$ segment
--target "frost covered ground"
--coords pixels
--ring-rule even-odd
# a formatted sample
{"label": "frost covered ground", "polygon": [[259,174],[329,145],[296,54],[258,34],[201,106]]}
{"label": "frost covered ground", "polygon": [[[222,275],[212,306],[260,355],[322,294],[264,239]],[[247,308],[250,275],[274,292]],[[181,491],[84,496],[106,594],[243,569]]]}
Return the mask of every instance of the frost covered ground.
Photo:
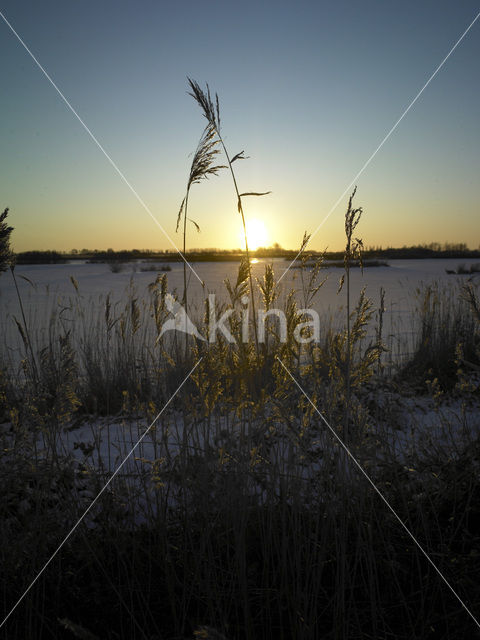
{"label": "frost covered ground", "polygon": [[[314,412],[307,427],[267,418],[252,420],[247,427],[234,411],[227,415],[214,415],[207,420],[188,420],[182,412],[166,410],[156,421],[153,414],[148,417],[140,414],[121,417],[81,417],[55,431],[30,433],[28,449],[35,452],[37,460],[57,457],[68,460],[82,487],[82,477],[91,473],[105,482],[113,475],[137,495],[137,504],[139,508],[145,503],[142,493],[157,490],[164,484],[162,478],[171,478],[177,465],[187,456],[192,461],[198,460],[214,466],[224,460],[234,464],[238,462],[239,442],[243,438],[247,450],[255,452],[246,467],[257,476],[268,474],[271,467],[277,473],[281,465],[283,473],[311,479],[322,470],[322,452],[339,447],[338,443],[321,418]],[[380,383],[379,386],[370,383],[361,401],[370,413],[362,442],[351,448],[353,453],[370,473],[374,467],[396,462],[415,474],[418,460],[434,459],[440,464],[454,461],[480,437],[480,399],[477,394],[449,395],[418,395],[406,387],[400,388]],[[0,424],[1,444],[4,454],[9,450],[17,453],[26,441],[19,437],[11,422]],[[78,494],[85,507],[96,494],[85,484]],[[302,429],[302,443],[297,437]]]}
{"label": "frost covered ground", "polygon": [[[147,298],[148,285],[156,278],[154,272],[140,272],[140,264],[127,264],[124,271],[112,274],[107,264],[72,263],[60,265],[20,265],[15,268],[27,317],[33,328],[46,331],[52,312],[58,313],[69,307],[69,300],[75,297],[76,293],[71,281],[72,276],[78,284],[79,294],[92,314],[104,303],[107,294],[111,294],[112,303],[120,304],[127,291],[133,290],[140,300]],[[442,283],[465,282],[469,276],[454,276],[446,274],[446,270],[456,269],[461,262],[468,266],[476,260],[439,259],[435,260],[391,260],[388,267],[368,267],[362,274],[360,269],[351,269],[351,286],[353,301],[363,286],[374,305],[378,308],[380,287],[385,290],[385,332],[398,343],[403,342],[402,350],[410,348],[409,340],[415,328],[416,299],[415,293],[419,286],[436,281]],[[215,293],[220,301],[226,301],[225,278],[235,281],[239,264],[228,262],[216,263],[194,263],[194,268],[205,284],[204,289],[195,276],[188,270],[189,296],[193,315],[204,312],[202,302],[209,293]],[[7,272],[0,280],[0,329],[8,346],[17,348],[18,338],[12,316],[18,316],[19,312],[14,283]],[[323,317],[336,316],[344,304],[344,296],[337,295],[338,285],[343,270],[336,268],[324,269],[328,278],[316,299],[314,307]],[[183,292],[183,266],[179,263],[171,263],[171,271],[167,273],[170,293]],[[291,269],[281,281],[282,292],[289,292],[292,288],[301,289],[298,270]],[[263,276],[265,265],[271,261],[261,259],[251,267],[253,276],[259,278]],[[281,259],[273,259],[273,265],[276,277],[280,276],[289,263]]]}

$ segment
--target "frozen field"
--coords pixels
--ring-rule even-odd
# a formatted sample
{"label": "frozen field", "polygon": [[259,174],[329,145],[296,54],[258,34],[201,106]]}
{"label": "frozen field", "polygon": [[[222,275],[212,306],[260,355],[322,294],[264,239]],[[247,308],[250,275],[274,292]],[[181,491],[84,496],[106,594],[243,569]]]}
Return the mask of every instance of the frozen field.
{"label": "frozen field", "polygon": [[[15,270],[29,326],[34,333],[47,331],[52,313],[61,314],[66,323],[75,321],[69,312],[73,298],[80,296],[86,319],[98,313],[110,293],[112,304],[121,306],[131,292],[140,301],[148,299],[148,285],[155,280],[156,271],[142,272],[142,263],[128,263],[120,273],[112,273],[107,264],[74,263],[69,264],[17,266]],[[391,260],[388,267],[367,267],[363,273],[357,268],[351,270],[351,287],[353,304],[362,287],[366,287],[367,294],[378,309],[380,288],[385,289],[384,335],[398,354],[410,350],[409,338],[414,332],[417,300],[416,292],[421,285],[437,282],[454,286],[467,280],[470,276],[447,275],[446,270],[455,270],[461,262],[467,266],[479,261],[453,259],[435,260]],[[239,263],[222,262],[192,264],[205,286],[203,288],[193,273],[188,268],[190,315],[203,314],[203,301],[208,294],[215,292],[219,301],[226,301],[225,278],[235,281]],[[10,273],[6,272],[0,278],[0,324],[3,348],[18,349],[19,337],[13,317],[20,314],[14,286]],[[314,306],[324,320],[331,318],[338,323],[343,322],[344,313],[339,313],[345,301],[345,293],[336,294],[343,269],[331,268],[322,271],[327,280],[317,296]],[[183,291],[183,267],[181,263],[172,263],[168,278],[168,290],[181,296]],[[298,290],[297,302],[302,303],[300,269],[291,269],[281,281],[283,295],[294,287]],[[261,279],[267,260],[260,260],[252,266],[253,276]],[[289,262],[276,258],[273,262],[276,277],[279,278]],[[72,276],[78,284],[78,294],[71,281]]]}

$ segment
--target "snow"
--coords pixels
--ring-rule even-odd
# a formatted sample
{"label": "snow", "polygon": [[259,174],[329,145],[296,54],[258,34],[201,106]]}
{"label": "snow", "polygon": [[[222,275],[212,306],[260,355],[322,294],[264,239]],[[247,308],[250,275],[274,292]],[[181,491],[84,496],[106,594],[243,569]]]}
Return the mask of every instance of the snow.
{"label": "snow", "polygon": [[[139,301],[148,299],[148,285],[154,281],[156,276],[155,272],[140,272],[138,263],[127,264],[125,270],[119,273],[112,273],[107,264],[72,263],[57,265],[20,265],[15,269],[27,320],[30,327],[46,336],[52,313],[65,314],[78,297],[85,311],[84,323],[102,314],[106,297],[110,294],[112,305],[121,305],[129,290]],[[432,260],[391,260],[388,267],[368,267],[362,273],[357,267],[351,270],[352,305],[362,287],[366,287],[367,296],[372,300],[375,310],[379,305],[381,286],[386,291],[384,323],[385,335],[403,343],[399,350],[409,351],[409,341],[415,329],[415,292],[420,286],[437,281],[448,285],[465,283],[467,276],[448,276],[444,270],[457,268],[459,263],[472,264],[479,260],[436,259]],[[226,302],[225,277],[235,282],[239,263],[225,262],[193,263],[194,269],[205,283],[204,288],[188,268],[190,314],[194,318],[203,315],[203,302],[209,293],[215,293],[219,302]],[[0,330],[4,340],[4,348],[19,347],[20,336],[12,317],[20,318],[20,311],[13,281],[8,271],[0,277]],[[327,322],[329,317],[337,324],[344,322],[345,290],[338,296],[337,292],[342,270],[337,268],[323,270],[320,276],[329,275],[327,280],[316,297],[314,307]],[[167,273],[169,292],[181,295],[183,288],[183,263],[171,263],[171,271]],[[282,280],[280,302],[291,288],[301,289],[299,269],[291,269]],[[267,260],[260,260],[251,266],[254,278],[262,278]],[[289,263],[280,259],[273,259],[273,265],[277,279]],[[72,283],[71,277],[78,283],[78,294]],[[301,291],[297,297],[301,303]]]}

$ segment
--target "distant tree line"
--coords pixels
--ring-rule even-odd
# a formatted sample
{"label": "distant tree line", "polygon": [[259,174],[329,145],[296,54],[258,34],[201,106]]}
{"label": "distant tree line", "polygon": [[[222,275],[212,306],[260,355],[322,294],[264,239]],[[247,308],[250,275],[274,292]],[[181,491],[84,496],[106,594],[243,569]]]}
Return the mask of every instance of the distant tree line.
{"label": "distant tree line", "polygon": [[[145,249],[120,250],[116,251],[110,248],[106,250],[74,249],[69,252],[60,252],[52,250],[44,251],[28,251],[15,254],[16,264],[49,264],[64,263],[70,260],[86,260],[93,263],[127,262],[140,260],[166,262],[182,261],[181,256],[174,250],[168,250],[160,251]],[[440,258],[480,258],[480,249],[472,250],[464,243],[433,243],[396,248],[376,246],[366,247],[363,253],[364,259],[417,259]],[[237,261],[242,254],[241,249],[224,250],[226,249],[208,248],[210,249],[193,249],[187,252],[188,260],[192,262],[203,261]],[[292,260],[297,256],[298,250],[284,249],[277,243],[269,247],[261,247],[251,253],[252,257],[263,258],[281,257]],[[307,249],[306,253],[312,258],[318,257],[322,255],[328,260],[343,260],[343,251],[334,251],[320,252]]]}
{"label": "distant tree line", "polygon": [[15,260],[16,264],[49,264],[66,263],[68,258],[64,254],[51,250],[45,251],[28,251],[15,254]]}

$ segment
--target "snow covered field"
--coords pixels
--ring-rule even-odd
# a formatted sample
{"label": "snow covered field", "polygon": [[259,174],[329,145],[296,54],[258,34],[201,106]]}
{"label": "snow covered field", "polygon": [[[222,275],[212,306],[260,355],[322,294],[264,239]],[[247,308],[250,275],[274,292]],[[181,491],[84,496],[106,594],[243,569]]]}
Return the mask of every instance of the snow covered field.
{"label": "snow covered field", "polygon": [[[32,330],[47,331],[52,312],[68,314],[69,300],[77,296],[71,278],[77,282],[79,294],[84,302],[86,315],[92,314],[105,304],[106,295],[111,294],[112,303],[120,304],[130,289],[139,300],[148,298],[148,286],[156,277],[156,272],[141,272],[142,263],[125,264],[125,271],[113,274],[107,264],[72,263],[60,265],[19,265],[15,269],[28,321]],[[381,286],[385,291],[385,313],[384,320],[385,334],[396,340],[396,351],[405,352],[411,348],[409,341],[415,326],[416,291],[421,285],[435,282],[452,284],[466,281],[469,276],[446,275],[446,270],[456,269],[460,263],[468,266],[477,260],[434,260],[391,260],[388,267],[367,267],[363,273],[357,268],[351,270],[351,287],[353,304],[362,287],[366,287],[367,296],[373,301],[374,307],[378,309]],[[203,301],[209,293],[215,293],[219,301],[226,301],[225,278],[235,281],[238,267],[237,262],[193,263],[193,267],[205,285],[204,289],[192,272],[188,269],[190,307],[193,315],[203,313]],[[12,316],[20,316],[14,285],[9,273],[4,273],[0,279],[0,328],[4,344],[11,348],[19,347],[19,335]],[[314,307],[324,318],[335,317],[344,304],[345,296],[337,293],[339,280],[343,271],[337,267],[322,271],[328,278],[316,298]],[[169,291],[181,297],[183,290],[183,266],[179,263],[171,263],[171,271],[167,273]],[[291,269],[281,281],[282,292],[289,292],[292,287],[301,290],[299,269]],[[262,278],[267,260],[259,260],[252,268],[254,277]],[[289,263],[276,258],[273,262],[276,278],[280,276]]]}

